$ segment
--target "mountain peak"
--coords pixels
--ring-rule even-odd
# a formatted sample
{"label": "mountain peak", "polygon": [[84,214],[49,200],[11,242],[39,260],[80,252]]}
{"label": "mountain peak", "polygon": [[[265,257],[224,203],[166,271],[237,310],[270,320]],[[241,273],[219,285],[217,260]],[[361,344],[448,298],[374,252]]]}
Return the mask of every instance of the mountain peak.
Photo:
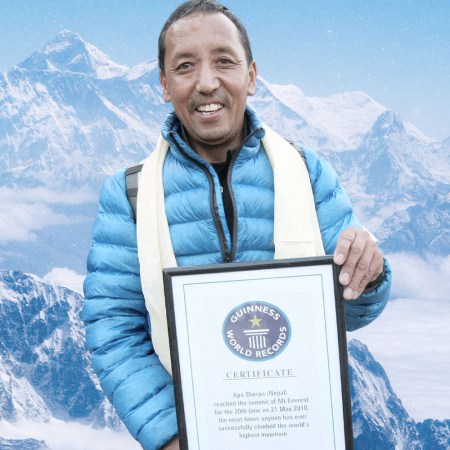
{"label": "mountain peak", "polygon": [[379,133],[384,135],[392,131],[395,131],[399,133],[405,133],[405,127],[403,122],[399,114],[391,110],[387,110],[380,115],[373,126],[372,130],[378,134]]}
{"label": "mountain peak", "polygon": [[78,34],[67,29],[62,29],[56,36],[54,39],[55,40],[72,40],[70,39],[77,40],[82,40],[79,34]]}
{"label": "mountain peak", "polygon": [[85,44],[83,40],[79,34],[70,30],[66,29],[63,29],[58,32],[56,36],[47,43],[41,51],[43,51],[49,47],[50,47],[55,44],[63,42],[72,43],[77,42],[81,42]]}
{"label": "mountain peak", "polygon": [[99,78],[110,78],[123,75],[128,69],[126,66],[120,65],[111,60],[107,55],[94,46],[86,42],[76,33],[66,29],[63,29],[50,41],[40,50],[36,52],[29,58],[20,64],[19,67],[31,70],[54,71],[81,73]]}

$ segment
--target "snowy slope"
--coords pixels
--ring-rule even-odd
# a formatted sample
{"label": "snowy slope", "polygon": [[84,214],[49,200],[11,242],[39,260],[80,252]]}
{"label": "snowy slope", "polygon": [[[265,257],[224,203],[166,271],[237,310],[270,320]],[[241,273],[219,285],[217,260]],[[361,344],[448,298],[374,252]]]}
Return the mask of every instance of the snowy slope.
{"label": "snowy slope", "polygon": [[87,183],[98,186],[98,176],[109,174],[119,167],[140,159],[152,150],[158,134],[159,124],[169,109],[162,101],[157,72],[153,64],[141,65],[131,69],[114,63],[98,49],[86,43],[78,35],[64,30],[51,43],[22,63],[0,76],[0,107],[3,113],[0,120],[0,161],[1,185],[43,186],[79,188]]}
{"label": "snowy slope", "polygon": [[38,441],[34,439],[27,439],[23,440],[15,439],[4,439],[0,437],[0,448],[3,450],[49,450],[49,448],[44,441]]}
{"label": "snowy slope", "polygon": [[380,115],[357,149],[337,154],[328,151],[327,156],[337,169],[353,200],[359,215],[365,223],[378,237],[386,250],[395,251],[407,250],[421,253],[432,252],[443,255],[449,254],[450,248],[450,153],[441,145],[437,143],[430,145],[408,131],[398,115],[390,110]]}
{"label": "snowy slope", "polygon": [[66,71],[76,73],[82,73],[93,76],[100,79],[105,79],[123,75],[128,69],[126,66],[120,65],[111,60],[108,56],[92,45],[83,41],[79,35],[68,30],[63,30],[41,50],[36,52],[29,58],[19,65],[23,68],[33,70],[37,69],[41,71]]}
{"label": "snowy slope", "polygon": [[46,422],[52,417],[64,420],[81,420],[97,426],[117,426],[118,420],[112,412],[111,407],[99,390],[97,380],[90,367],[90,361],[85,348],[85,333],[79,317],[82,299],[80,295],[63,287],[53,286],[45,283],[34,275],[27,275],[17,271],[0,271],[0,307],[2,313],[0,319],[0,417],[5,420],[14,421],[21,419]]}
{"label": "snowy slope", "polygon": [[360,144],[364,135],[371,127],[379,115],[383,113],[386,109],[363,92],[351,92],[333,95],[325,98],[313,97],[308,97],[295,85],[279,85],[271,84],[262,78],[260,83],[280,101],[300,116],[305,118],[308,123],[308,127],[313,134],[318,136],[327,137],[327,141],[321,146],[336,151],[354,148]]}
{"label": "snowy slope", "polygon": [[354,435],[356,448],[367,450],[372,449],[382,450],[393,449],[417,450],[422,449],[415,423],[405,410],[400,400],[392,389],[388,378],[382,366],[375,361],[365,345],[355,339],[349,342],[349,360],[351,384]]}

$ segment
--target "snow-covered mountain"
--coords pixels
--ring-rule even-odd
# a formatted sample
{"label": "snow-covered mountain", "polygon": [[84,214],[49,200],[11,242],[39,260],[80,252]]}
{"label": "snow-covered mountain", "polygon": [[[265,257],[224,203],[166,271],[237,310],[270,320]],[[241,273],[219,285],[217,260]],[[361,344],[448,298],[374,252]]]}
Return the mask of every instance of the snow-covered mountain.
{"label": "snow-covered mountain", "polygon": [[[85,339],[84,331],[79,315],[82,298],[79,294],[62,287],[50,285],[37,277],[16,271],[0,271],[0,306],[2,313],[0,337],[0,419],[13,424],[21,420],[44,422],[54,418],[66,421],[79,421],[98,427],[118,427],[120,423],[100,390],[84,347]],[[429,450],[448,449],[450,442],[450,421],[436,421],[430,420],[417,424],[411,419],[393,390],[383,369],[373,358],[365,345],[353,339],[348,345],[355,443],[355,448],[361,450]],[[43,443],[35,440],[2,442],[0,439],[0,448],[40,449],[45,448]]]}
{"label": "snow-covered mountain", "polygon": [[[41,50],[0,76],[0,192],[5,199],[0,230],[3,267],[20,269],[43,275],[56,266],[66,266],[83,273],[92,222],[95,215],[97,194],[105,177],[119,168],[141,160],[154,148],[160,125],[171,106],[163,102],[156,62],[144,63],[132,68],[117,64],[102,52],[74,33],[64,30]],[[363,220],[378,237],[385,249],[449,254],[450,246],[450,155],[448,142],[435,142],[425,137],[410,124],[404,124],[398,115],[382,106],[362,92],[345,93],[323,98],[307,97],[298,87],[273,85],[261,78],[255,96],[250,99],[266,123],[291,140],[315,148],[331,160],[346,185]],[[11,213],[12,206],[21,213]],[[39,254],[39,264],[34,263]]]}
{"label": "snow-covered mountain", "polygon": [[68,189],[97,185],[99,176],[109,174],[122,165],[141,158],[152,150],[161,121],[168,110],[161,97],[158,73],[154,62],[130,69],[113,62],[99,50],[83,41],[77,34],[62,30],[53,41],[22,63],[0,76],[0,106],[2,113],[0,125],[0,158],[1,186],[47,186],[57,189],[63,186]]}
{"label": "snow-covered mountain", "polygon": [[368,228],[376,234],[385,250],[392,251],[411,251],[419,253],[430,252],[446,256],[450,250],[450,153],[448,143],[433,141],[422,134],[413,125],[403,123],[399,115],[382,107],[363,92],[347,93],[320,99],[306,97],[296,86],[276,86],[260,80],[256,96],[251,100],[267,124],[291,140],[316,149],[332,163],[351,197],[358,215]]}
{"label": "snow-covered mountain", "polygon": [[363,92],[350,92],[322,98],[314,97],[307,97],[296,85],[279,85],[271,84],[260,77],[256,95],[249,100],[259,112],[264,111],[265,122],[291,141],[296,141],[315,149],[339,151],[355,148],[360,144],[365,134],[377,119],[386,109]]}
{"label": "snow-covered mountain", "polygon": [[357,448],[382,450],[386,449],[399,449],[418,450],[423,448],[417,432],[416,424],[403,407],[401,401],[392,389],[388,378],[382,366],[375,361],[365,345],[355,339],[348,344],[352,400],[354,437]]}
{"label": "snow-covered mountain", "polygon": [[439,143],[430,143],[408,129],[397,114],[391,111],[385,111],[377,119],[356,149],[339,153],[325,152],[340,174],[343,182],[347,186],[360,216],[367,226],[374,231],[382,243],[385,250],[394,251],[408,250],[420,253],[430,252],[446,256],[450,251],[450,153],[447,148]]}
{"label": "snow-covered mountain", "polygon": [[388,377],[384,369],[373,357],[366,346],[357,340],[353,339],[348,343],[349,361],[350,385],[352,400],[353,427],[356,450],[448,450],[450,446],[450,420],[440,421],[430,419],[417,423],[411,418],[403,406],[401,401],[393,390]]}
{"label": "snow-covered mountain", "polygon": [[35,53],[29,58],[21,64],[21,67],[33,70],[36,69],[44,71],[65,71],[83,73],[93,76],[100,79],[105,79],[123,75],[129,69],[125,66],[117,64],[97,48],[88,43],[83,42],[78,35],[67,30],[63,30],[41,50]]}
{"label": "snow-covered mountain", "polygon": [[421,423],[417,424],[419,435],[423,446],[423,450],[445,450],[450,448],[450,420],[440,421],[428,419]]}
{"label": "snow-covered mountain", "polygon": [[[68,267],[80,273],[84,270],[99,189],[105,177],[119,168],[139,161],[153,150],[161,122],[171,107],[163,101],[156,62],[144,63],[131,68],[113,62],[109,57],[74,33],[64,30],[42,49],[5,73],[0,73],[0,194],[4,200],[0,208],[0,233],[1,265],[6,268],[14,268],[43,275],[56,266]],[[330,159],[347,187],[361,218],[378,237],[386,250],[408,250],[448,254],[450,247],[450,146],[448,142],[436,142],[424,136],[415,128],[362,92],[351,92],[322,98],[308,97],[296,86],[278,86],[260,78],[256,95],[250,99],[266,123],[291,140],[313,147]]]}
{"label": "snow-covered mountain", "polygon": [[40,441],[33,439],[6,439],[0,438],[0,448],[3,450],[50,450],[48,446],[46,445],[44,441]]}
{"label": "snow-covered mountain", "polygon": [[117,426],[119,422],[98,386],[98,382],[91,369],[89,357],[85,349],[85,337],[84,328],[79,317],[82,300],[80,295],[63,287],[48,285],[34,275],[27,275],[17,271],[0,271],[0,419],[12,422],[21,419],[44,422],[48,421],[51,417],[66,421],[77,420],[84,421],[94,426]]}

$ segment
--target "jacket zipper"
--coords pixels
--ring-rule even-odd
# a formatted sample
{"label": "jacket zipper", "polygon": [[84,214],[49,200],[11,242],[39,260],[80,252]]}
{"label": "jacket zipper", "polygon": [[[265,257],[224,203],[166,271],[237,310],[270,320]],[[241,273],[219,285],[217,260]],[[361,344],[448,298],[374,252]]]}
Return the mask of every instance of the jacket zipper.
{"label": "jacket zipper", "polygon": [[228,247],[222,221],[221,221],[215,194],[215,187],[213,178],[207,167],[203,165],[187,154],[177,142],[175,138],[172,137],[172,141],[183,155],[202,169],[206,174],[210,187],[210,208],[218,236],[223,260],[224,263],[229,263],[234,260],[237,247],[237,208],[231,182],[232,169],[237,158],[246,142],[261,129],[257,128],[246,137],[238,149],[234,152],[228,169],[227,178],[227,184],[230,195],[233,215],[233,232],[231,238],[231,251]]}
{"label": "jacket zipper", "polygon": [[228,191],[230,196],[232,209],[233,219],[233,227],[231,239],[231,245],[232,245],[230,253],[230,260],[233,261],[235,257],[237,246],[237,209],[233,190],[231,181],[232,175],[232,170],[235,162],[242,148],[242,147],[233,153],[228,169],[226,183],[227,183]]}
{"label": "jacket zipper", "polygon": [[231,181],[232,175],[233,167],[241,151],[245,144],[252,136],[258,132],[262,128],[256,128],[255,130],[245,137],[241,144],[238,148],[233,154],[228,169],[227,178],[226,182],[228,187],[228,191],[230,196],[232,208],[233,218],[233,230],[231,238],[231,243],[232,245],[230,253],[230,258],[232,262],[235,258],[237,247],[237,239],[238,217],[236,203],[233,190]]}
{"label": "jacket zipper", "polygon": [[215,187],[213,178],[207,167],[203,165],[186,153],[176,141],[177,140],[173,138],[172,140],[180,152],[191,161],[201,168],[206,175],[210,186],[210,207],[213,219],[216,229],[218,235],[219,241],[223,262],[228,263],[232,261],[222,222],[219,214],[218,207],[215,194]]}

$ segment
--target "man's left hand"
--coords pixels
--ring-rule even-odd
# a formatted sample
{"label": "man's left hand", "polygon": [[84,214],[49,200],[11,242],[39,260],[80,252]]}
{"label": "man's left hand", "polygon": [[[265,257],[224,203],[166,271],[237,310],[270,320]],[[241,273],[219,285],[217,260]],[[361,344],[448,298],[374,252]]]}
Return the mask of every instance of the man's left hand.
{"label": "man's left hand", "polygon": [[368,232],[352,227],[344,230],[339,236],[333,258],[334,262],[338,265],[342,266],[339,278],[339,282],[344,286],[344,291],[343,295],[345,300],[353,300],[359,297],[370,282],[376,280],[378,276],[382,273],[384,264],[383,256],[376,243]]}

